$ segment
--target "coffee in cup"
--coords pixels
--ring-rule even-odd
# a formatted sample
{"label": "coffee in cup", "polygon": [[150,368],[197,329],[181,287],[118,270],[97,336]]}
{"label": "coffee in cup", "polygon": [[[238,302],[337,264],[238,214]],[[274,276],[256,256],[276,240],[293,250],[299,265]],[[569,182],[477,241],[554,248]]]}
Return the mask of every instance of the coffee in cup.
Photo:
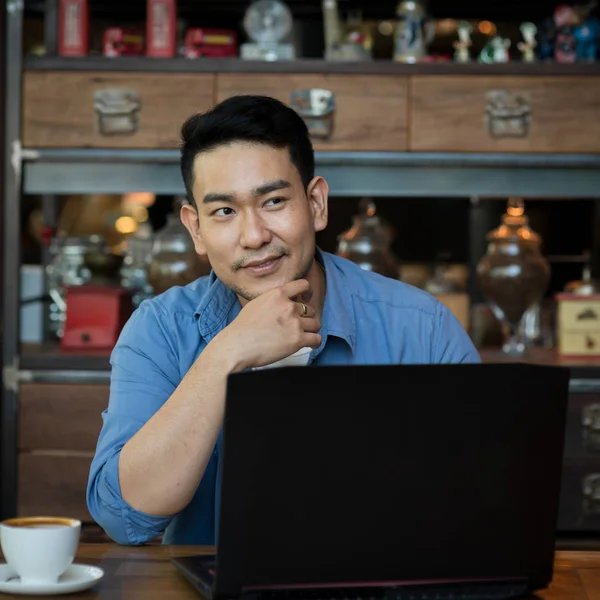
{"label": "coffee in cup", "polygon": [[24,517],[5,520],[0,523],[0,544],[7,564],[20,578],[23,585],[43,585],[54,584],[73,562],[79,543],[81,522],[75,519],[55,517]]}

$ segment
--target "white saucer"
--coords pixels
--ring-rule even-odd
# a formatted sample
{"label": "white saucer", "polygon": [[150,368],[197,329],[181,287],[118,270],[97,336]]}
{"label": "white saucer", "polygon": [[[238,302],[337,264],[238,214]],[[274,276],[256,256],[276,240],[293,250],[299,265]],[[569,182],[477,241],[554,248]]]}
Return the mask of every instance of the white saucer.
{"label": "white saucer", "polygon": [[91,587],[100,581],[104,575],[104,571],[98,567],[80,564],[72,564],[55,584],[35,585],[23,585],[18,577],[5,562],[0,565],[0,593],[20,595],[53,595],[68,594],[85,590]]}

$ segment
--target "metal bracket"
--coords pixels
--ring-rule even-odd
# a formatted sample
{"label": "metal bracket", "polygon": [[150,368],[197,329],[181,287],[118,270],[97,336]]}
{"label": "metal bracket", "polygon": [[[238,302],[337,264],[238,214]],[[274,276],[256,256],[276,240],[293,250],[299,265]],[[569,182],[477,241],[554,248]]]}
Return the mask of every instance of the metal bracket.
{"label": "metal bracket", "polygon": [[14,393],[18,392],[19,382],[19,378],[18,359],[19,358],[15,357],[12,365],[5,365],[3,368],[3,386],[6,391],[14,392]]}
{"label": "metal bracket", "polygon": [[22,176],[22,165],[25,160],[37,160],[39,157],[39,152],[34,150],[23,149],[21,140],[17,139],[12,141],[11,164],[15,177],[17,191],[20,193]]}
{"label": "metal bracket", "polygon": [[16,356],[12,364],[3,366],[3,386],[6,391],[18,393],[20,381],[32,381],[32,375],[30,371],[19,371],[19,362]]}
{"label": "metal bracket", "polygon": [[6,391],[14,392],[14,393],[18,392],[18,368],[11,366],[3,366],[3,386]]}

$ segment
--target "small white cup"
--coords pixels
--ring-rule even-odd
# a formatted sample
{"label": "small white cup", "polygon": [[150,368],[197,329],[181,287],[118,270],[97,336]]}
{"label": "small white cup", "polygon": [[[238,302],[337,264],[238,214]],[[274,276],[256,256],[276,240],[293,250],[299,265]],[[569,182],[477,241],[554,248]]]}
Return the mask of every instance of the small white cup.
{"label": "small white cup", "polygon": [[52,517],[25,517],[6,520],[0,523],[0,544],[8,566],[19,576],[23,585],[43,585],[54,584],[73,562],[79,543],[81,522],[75,519]]}
{"label": "small white cup", "polygon": [[308,364],[312,350],[312,347],[304,347],[295,353],[279,361],[260,367],[255,367],[254,370],[259,370],[287,366],[305,366]]}

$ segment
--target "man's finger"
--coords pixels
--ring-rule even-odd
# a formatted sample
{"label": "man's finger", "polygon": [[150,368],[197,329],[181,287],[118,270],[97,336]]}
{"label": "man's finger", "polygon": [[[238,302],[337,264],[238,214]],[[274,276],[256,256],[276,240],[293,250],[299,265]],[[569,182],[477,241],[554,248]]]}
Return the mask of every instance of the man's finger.
{"label": "man's finger", "polygon": [[320,320],[316,318],[303,318],[301,324],[302,322],[302,327],[305,332],[310,333],[318,333],[321,327]]}
{"label": "man's finger", "polygon": [[322,336],[317,333],[305,333],[303,340],[303,346],[308,347],[315,349],[319,347],[322,341]]}
{"label": "man's finger", "polygon": [[[315,309],[308,304],[300,300],[296,300],[295,303],[297,304],[298,310],[299,315],[304,318],[311,318],[315,317],[316,313]],[[305,312],[305,308],[306,306],[306,314]]]}
{"label": "man's finger", "polygon": [[304,279],[300,280],[293,281],[284,285],[282,289],[283,289],[288,298],[293,299],[299,296],[305,297],[306,293],[310,293],[310,285],[308,281]]}

